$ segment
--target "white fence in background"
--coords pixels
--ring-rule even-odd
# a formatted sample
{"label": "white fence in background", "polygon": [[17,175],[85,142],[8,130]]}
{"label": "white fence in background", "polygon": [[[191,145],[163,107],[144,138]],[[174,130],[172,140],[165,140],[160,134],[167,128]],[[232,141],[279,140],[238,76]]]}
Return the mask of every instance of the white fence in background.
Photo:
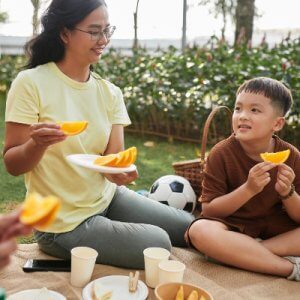
{"label": "white fence in background", "polygon": [[[24,53],[24,46],[26,42],[31,37],[10,36],[0,35],[0,55],[8,54],[9,55],[19,55]],[[289,29],[283,30],[278,29],[274,30],[267,30],[263,31],[255,30],[253,37],[253,45],[257,45],[260,44],[265,34],[266,36],[266,42],[271,46],[275,45],[276,43],[280,43],[283,39],[287,37],[289,33]],[[170,45],[180,49],[181,45],[181,39],[144,39],[139,41],[139,45],[146,48],[151,52],[156,51],[158,48],[163,49],[167,49]],[[133,43],[133,39],[112,39],[108,47],[113,47],[125,53],[131,53]],[[191,44],[195,43],[201,46],[207,43],[210,38],[209,36],[203,36],[187,42]],[[300,28],[298,29],[294,29],[290,31],[290,37],[293,39],[300,38]],[[227,39],[232,43],[232,37]]]}

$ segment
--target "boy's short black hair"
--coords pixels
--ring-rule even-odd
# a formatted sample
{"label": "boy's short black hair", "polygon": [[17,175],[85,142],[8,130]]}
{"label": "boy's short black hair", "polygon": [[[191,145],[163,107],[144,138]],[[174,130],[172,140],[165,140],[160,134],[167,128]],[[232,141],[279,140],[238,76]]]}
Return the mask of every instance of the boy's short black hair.
{"label": "boy's short black hair", "polygon": [[293,100],[292,95],[289,89],[282,83],[274,79],[269,78],[265,77],[259,77],[252,79],[245,82],[238,88],[236,95],[238,96],[240,93],[245,92],[257,94],[261,94],[266,97],[270,99],[272,104],[276,107],[282,116],[285,116],[293,104]]}

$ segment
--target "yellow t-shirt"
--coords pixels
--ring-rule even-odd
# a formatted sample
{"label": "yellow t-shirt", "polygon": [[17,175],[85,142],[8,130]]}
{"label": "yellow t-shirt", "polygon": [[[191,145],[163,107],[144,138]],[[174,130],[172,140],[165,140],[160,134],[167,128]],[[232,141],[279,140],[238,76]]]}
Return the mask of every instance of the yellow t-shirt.
{"label": "yellow t-shirt", "polygon": [[20,72],[14,81],[8,94],[6,109],[6,122],[13,122],[25,124],[31,124],[39,122],[76,121],[85,120],[89,122],[87,129],[78,135],[69,137],[64,141],[51,146],[46,151],[38,165],[31,171],[25,174],[25,183],[28,193],[37,192],[44,196],[54,195],[62,199],[62,206],[56,221],[45,231],[57,233],[70,231],[89,217],[105,210],[111,201],[116,189],[116,185],[108,181],[104,176],[99,173],[70,163],[65,159],[68,154],[100,154],[104,152],[107,146],[113,124],[129,125],[130,122],[120,89],[109,82],[102,79],[96,74],[92,73],[88,81],[83,83],[72,80],[59,70],[55,63],[51,62],[31,69]]}

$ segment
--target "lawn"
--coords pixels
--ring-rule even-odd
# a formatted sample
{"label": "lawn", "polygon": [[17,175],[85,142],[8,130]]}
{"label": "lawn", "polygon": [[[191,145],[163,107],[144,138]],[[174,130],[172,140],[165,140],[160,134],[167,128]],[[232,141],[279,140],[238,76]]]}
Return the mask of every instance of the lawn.
{"label": "lawn", "polygon": [[[138,158],[136,163],[139,173],[139,178],[134,182],[136,183],[128,187],[135,190],[149,189],[154,181],[161,176],[169,174],[173,174],[172,162],[193,158],[195,158],[196,149],[199,145],[175,142],[171,143],[168,142],[164,139],[147,136],[141,136],[134,134],[126,134],[125,142],[126,148],[132,146],[136,146],[138,150]],[[23,176],[14,177],[9,175],[6,171],[3,162],[3,158],[1,153],[0,172],[0,212],[4,212],[10,210],[20,203],[24,199],[25,189],[23,180]],[[0,136],[1,146],[0,151],[2,153],[4,141],[4,119],[5,103],[4,96],[0,94]],[[152,147],[147,146],[151,140],[150,146]]]}

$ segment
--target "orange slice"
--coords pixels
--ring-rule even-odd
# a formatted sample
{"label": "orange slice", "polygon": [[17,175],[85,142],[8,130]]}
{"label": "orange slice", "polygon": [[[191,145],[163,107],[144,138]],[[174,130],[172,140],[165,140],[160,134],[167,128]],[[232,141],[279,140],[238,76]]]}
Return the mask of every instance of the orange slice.
{"label": "orange slice", "polygon": [[86,129],[88,125],[88,122],[86,121],[75,121],[73,122],[58,122],[58,125],[60,125],[61,129],[65,134],[70,136],[79,134],[80,133]]}
{"label": "orange slice", "polygon": [[102,156],[98,158],[94,161],[94,164],[102,166],[119,167],[128,167],[133,164],[136,160],[137,155],[137,151],[136,147],[132,147],[127,149],[116,154],[112,154],[104,156]]}
{"label": "orange slice", "polygon": [[131,165],[131,157],[132,157],[130,148],[124,151],[120,152],[119,153],[119,158],[117,162],[116,161],[115,166],[120,167],[127,167]]}
{"label": "orange slice", "polygon": [[38,223],[34,224],[34,228],[38,230],[42,231],[50,225],[52,224],[55,219],[60,208],[60,203],[58,203],[49,214],[45,218],[41,219]]}
{"label": "orange slice", "polygon": [[114,166],[116,162],[117,162],[119,158],[118,154],[108,154],[110,155],[102,156],[98,158],[94,161],[94,164],[101,166]]}
{"label": "orange slice", "polygon": [[288,149],[289,150],[279,151],[281,152],[269,153],[268,152],[262,153],[260,154],[261,158],[266,162],[270,162],[276,164],[280,164],[285,162],[288,158],[290,154],[290,150]]}
{"label": "orange slice", "polygon": [[126,150],[119,153],[119,155],[122,157],[116,162],[116,166],[119,167],[127,167],[131,165],[135,162],[137,154],[137,150],[136,147],[131,147]]}
{"label": "orange slice", "polygon": [[25,200],[23,204],[23,209],[20,216],[20,220],[23,224],[30,225],[36,228],[45,228],[51,224],[54,220],[60,207],[60,200],[53,196],[43,197],[36,193],[29,195]]}

